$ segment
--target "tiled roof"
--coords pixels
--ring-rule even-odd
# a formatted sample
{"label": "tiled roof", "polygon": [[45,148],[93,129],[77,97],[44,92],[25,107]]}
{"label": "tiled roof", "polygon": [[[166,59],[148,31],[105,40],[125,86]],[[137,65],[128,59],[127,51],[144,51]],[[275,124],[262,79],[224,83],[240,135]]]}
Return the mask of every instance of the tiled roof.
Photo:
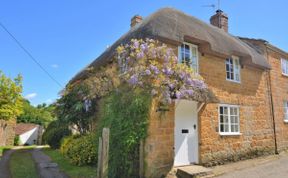
{"label": "tiled roof", "polygon": [[16,135],[20,135],[33,129],[39,125],[28,123],[18,123],[15,128],[15,133]]}

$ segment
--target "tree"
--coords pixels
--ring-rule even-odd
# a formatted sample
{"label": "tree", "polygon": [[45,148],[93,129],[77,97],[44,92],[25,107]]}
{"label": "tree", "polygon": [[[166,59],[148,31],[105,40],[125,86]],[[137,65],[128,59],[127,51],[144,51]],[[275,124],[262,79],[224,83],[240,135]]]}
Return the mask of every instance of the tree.
{"label": "tree", "polygon": [[54,113],[54,105],[49,105],[48,107],[45,103],[37,106],[36,107],[32,106],[28,100],[24,100],[23,105],[23,113],[19,116],[17,118],[17,122],[29,123],[33,123],[45,126],[49,125],[48,124],[56,119],[56,117]]}
{"label": "tree", "polygon": [[13,79],[11,79],[5,76],[5,75],[1,70],[0,72],[0,119],[8,120],[13,119],[14,119],[22,113],[23,109],[22,84],[22,76],[20,75]]}

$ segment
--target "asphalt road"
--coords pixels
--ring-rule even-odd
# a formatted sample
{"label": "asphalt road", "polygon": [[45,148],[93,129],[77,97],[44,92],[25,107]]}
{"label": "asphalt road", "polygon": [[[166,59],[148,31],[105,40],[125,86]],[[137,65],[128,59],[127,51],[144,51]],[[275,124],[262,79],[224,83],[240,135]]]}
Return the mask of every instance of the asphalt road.
{"label": "asphalt road", "polygon": [[217,178],[288,178],[288,156],[285,156],[285,157],[278,158],[280,159],[270,161],[264,164],[257,165],[240,170],[238,170],[224,174],[220,176],[217,176]]}

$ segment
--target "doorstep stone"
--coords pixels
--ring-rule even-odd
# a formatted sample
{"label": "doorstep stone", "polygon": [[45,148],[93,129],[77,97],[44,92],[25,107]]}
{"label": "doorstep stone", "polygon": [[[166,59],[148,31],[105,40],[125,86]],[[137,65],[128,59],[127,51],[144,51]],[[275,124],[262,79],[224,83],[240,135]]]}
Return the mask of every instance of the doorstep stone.
{"label": "doorstep stone", "polygon": [[182,178],[192,178],[201,177],[205,176],[205,177],[213,174],[212,169],[206,168],[202,166],[196,165],[188,165],[190,166],[177,167],[177,174],[176,172],[177,177]]}

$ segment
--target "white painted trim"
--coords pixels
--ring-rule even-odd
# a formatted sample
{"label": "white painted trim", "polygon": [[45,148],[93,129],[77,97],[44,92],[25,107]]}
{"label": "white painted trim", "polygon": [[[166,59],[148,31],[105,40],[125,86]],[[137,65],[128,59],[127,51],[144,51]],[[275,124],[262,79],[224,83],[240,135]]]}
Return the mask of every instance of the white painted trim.
{"label": "white painted trim", "polygon": [[243,134],[239,132],[238,132],[220,132],[219,134],[222,136],[239,136]]}
{"label": "white painted trim", "polygon": [[[286,64],[285,65],[286,70],[288,69],[287,64],[288,66],[288,60],[283,58],[281,58],[281,71],[282,75],[283,75],[288,77],[288,73],[283,72],[282,68],[284,63],[284,60]],[[288,72],[288,71],[285,71],[287,72]]]}

